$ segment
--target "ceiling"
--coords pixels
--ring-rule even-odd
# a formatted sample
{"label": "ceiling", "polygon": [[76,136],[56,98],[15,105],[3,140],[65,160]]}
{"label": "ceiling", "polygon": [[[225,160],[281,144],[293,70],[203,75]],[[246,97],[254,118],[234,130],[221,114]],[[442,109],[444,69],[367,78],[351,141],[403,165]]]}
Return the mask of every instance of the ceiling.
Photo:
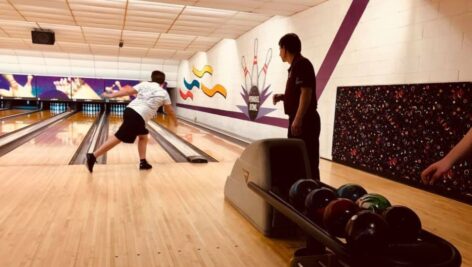
{"label": "ceiling", "polygon": [[[290,16],[327,0],[166,0],[162,1],[140,0],[0,0],[0,49],[7,51],[30,51],[73,54],[85,54],[89,56],[96,56],[142,58],[178,61],[189,58],[198,51],[206,51],[224,38],[236,38],[275,15]],[[54,46],[31,44],[31,30],[37,28],[55,31],[56,42]],[[120,39],[124,41],[124,46],[119,48]]]}

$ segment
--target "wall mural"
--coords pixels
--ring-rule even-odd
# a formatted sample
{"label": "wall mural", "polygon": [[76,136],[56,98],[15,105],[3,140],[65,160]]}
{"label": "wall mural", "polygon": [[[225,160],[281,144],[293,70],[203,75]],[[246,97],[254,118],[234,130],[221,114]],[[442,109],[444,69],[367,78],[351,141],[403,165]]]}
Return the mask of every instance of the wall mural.
{"label": "wall mural", "polygon": [[33,83],[33,75],[21,75],[5,74],[0,75],[0,96],[9,97],[36,97],[36,93],[35,93],[32,85]]}
{"label": "wall mural", "polygon": [[226,98],[227,94],[226,88],[219,84],[215,85],[213,88],[209,88],[204,85],[205,84],[201,84],[201,89],[204,94],[210,97],[212,97],[216,94],[219,94]]}
{"label": "wall mural", "polygon": [[[220,84],[216,84],[211,88],[207,86],[200,81],[195,79],[190,82],[184,78],[183,81],[186,91],[179,87],[179,94],[181,98],[185,100],[189,99],[193,100],[194,94],[190,91],[195,88],[200,89],[207,97],[214,97],[217,93],[225,98],[227,97],[227,91],[225,87]],[[200,79],[204,77],[205,73],[211,76],[213,75],[213,69],[210,65],[206,65],[200,70],[192,66],[192,74]]]}
{"label": "wall mural", "polygon": [[[266,56],[266,61],[262,70],[255,75],[255,70],[250,73],[246,65],[244,56],[241,62],[245,80],[242,86],[243,91],[241,94],[245,102],[246,106],[237,106],[240,111],[233,111],[193,105],[181,102],[176,104],[179,107],[241,120],[250,120],[261,124],[265,124],[283,128],[288,128],[288,120],[284,118],[265,116],[273,110],[260,107],[270,94],[269,87],[265,88],[265,80],[269,63],[272,55],[271,49]],[[340,26],[320,67],[317,77],[317,99],[321,95],[343,53],[370,0],[357,0],[352,2]],[[262,86],[257,85],[257,91],[253,89],[254,97],[249,97],[251,89],[255,83],[251,80],[257,78],[258,83],[262,81]],[[185,99],[191,97],[191,93],[185,92],[181,92],[181,97]],[[255,51],[254,55],[257,63],[257,38],[255,41]],[[262,89],[258,97],[256,94]],[[253,113],[249,116],[249,109]],[[253,61],[253,69],[256,68]],[[251,106],[248,99],[251,99]]]}
{"label": "wall mural", "polygon": [[[127,80],[119,79],[121,80],[111,79],[105,79],[104,82],[104,91],[110,93],[119,91],[123,86],[134,86],[141,82],[140,81],[134,80]],[[123,96],[121,97],[115,97],[114,100],[117,100],[128,101],[135,98],[135,96]],[[163,86],[164,90],[166,86],[166,82]]]}
{"label": "wall mural", "polygon": [[241,95],[246,105],[239,105],[237,106],[252,122],[263,117],[276,109],[272,108],[261,108],[262,105],[272,93],[269,89],[270,88],[270,84],[266,86],[266,79],[268,68],[272,58],[272,48],[268,49],[263,67],[259,71],[258,60],[258,39],[254,39],[254,53],[251,71],[247,68],[245,56],[242,57],[241,62],[244,75],[244,85],[241,85],[242,89]]}
{"label": "wall mural", "polygon": [[[105,91],[111,92],[119,90],[122,86],[129,85],[133,86],[140,82],[136,80],[102,79],[75,77],[64,77],[42,76],[29,75],[7,74],[0,75],[0,96],[5,97],[12,97],[33,98],[61,100],[81,99],[98,100],[102,99],[101,94]],[[119,100],[129,100],[129,97],[124,97]]]}
{"label": "wall mural", "polygon": [[183,89],[179,88],[179,93],[181,98],[185,100],[188,98],[192,99],[193,101],[193,95],[191,91],[189,90],[188,90],[185,92],[181,90]]}
{"label": "wall mural", "polygon": [[211,75],[213,74],[213,68],[209,65],[205,65],[202,70],[199,70],[194,67],[192,67],[192,73],[199,78],[201,78],[207,73]]}

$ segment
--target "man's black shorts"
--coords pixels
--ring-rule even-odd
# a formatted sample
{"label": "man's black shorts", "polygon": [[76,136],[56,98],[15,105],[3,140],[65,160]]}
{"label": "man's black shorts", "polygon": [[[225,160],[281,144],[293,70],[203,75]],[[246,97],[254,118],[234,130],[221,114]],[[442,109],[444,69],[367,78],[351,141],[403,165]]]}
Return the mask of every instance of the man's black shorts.
{"label": "man's black shorts", "polygon": [[145,122],[141,116],[137,112],[130,108],[125,108],[123,116],[123,123],[115,134],[116,137],[121,141],[125,143],[133,143],[138,135],[145,135],[149,133],[145,126]]}

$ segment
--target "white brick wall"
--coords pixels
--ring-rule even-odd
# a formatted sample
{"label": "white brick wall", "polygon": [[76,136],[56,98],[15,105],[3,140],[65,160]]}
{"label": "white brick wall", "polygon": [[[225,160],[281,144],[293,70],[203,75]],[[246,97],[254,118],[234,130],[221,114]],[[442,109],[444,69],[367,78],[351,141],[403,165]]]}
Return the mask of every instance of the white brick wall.
{"label": "white brick wall", "polygon": [[[319,101],[318,110],[322,119],[322,130],[320,138],[320,152],[323,157],[331,158],[331,152],[336,91],[337,86],[409,83],[472,81],[472,0],[371,0]],[[302,40],[302,53],[311,60],[318,72],[334,37],[352,1],[348,0],[331,0],[288,18],[276,17],[257,27],[236,40],[236,46],[218,45],[203,55],[195,56],[185,64],[180,65],[177,79],[180,87],[182,77],[188,74],[189,68],[198,61],[211,63],[216,72],[224,70],[224,73],[215,74],[215,79],[229,88],[233,93],[225,100],[199,98],[194,101],[181,101],[189,104],[229,110],[237,110],[235,106],[243,103],[239,93],[244,82],[240,59],[244,54],[249,68],[252,59],[254,37],[259,39],[259,62],[261,62],[266,50],[272,46],[273,54],[267,79],[274,93],[284,92],[288,65],[282,63],[278,55],[278,39],[287,32],[296,32]],[[276,127],[181,109],[179,114],[227,131],[233,131],[245,137],[254,139],[285,136],[286,130]],[[278,110],[269,115],[285,119],[281,105],[277,105]],[[264,107],[273,107],[271,103],[264,103]]]}

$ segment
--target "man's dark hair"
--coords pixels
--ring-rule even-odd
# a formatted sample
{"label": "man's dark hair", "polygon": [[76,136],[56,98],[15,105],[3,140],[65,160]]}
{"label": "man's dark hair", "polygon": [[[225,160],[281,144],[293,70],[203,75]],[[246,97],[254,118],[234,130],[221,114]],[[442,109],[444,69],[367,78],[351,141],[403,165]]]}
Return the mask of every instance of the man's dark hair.
{"label": "man's dark hair", "polygon": [[285,35],[279,40],[279,46],[294,55],[297,55],[301,53],[301,42],[298,36],[294,33],[289,33]]}
{"label": "man's dark hair", "polygon": [[163,84],[165,81],[165,74],[163,72],[156,70],[152,72],[151,78],[152,82],[155,82],[159,84]]}

